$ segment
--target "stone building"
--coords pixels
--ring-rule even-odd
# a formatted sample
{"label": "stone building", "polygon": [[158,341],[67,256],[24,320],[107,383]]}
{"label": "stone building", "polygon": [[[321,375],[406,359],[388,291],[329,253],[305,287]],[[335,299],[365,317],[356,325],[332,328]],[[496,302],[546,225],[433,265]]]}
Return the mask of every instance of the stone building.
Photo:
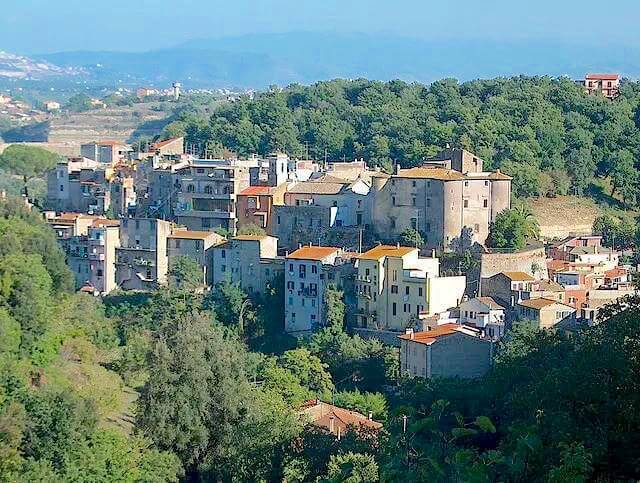
{"label": "stone building", "polygon": [[125,159],[128,153],[129,149],[124,143],[117,141],[94,141],[96,142],[86,143],[81,145],[81,156],[103,164],[114,165],[120,161]]}
{"label": "stone building", "polygon": [[278,256],[278,239],[274,237],[265,235],[240,235],[230,239],[226,242],[213,247],[213,285],[226,281],[233,283],[239,283],[243,290],[248,293],[263,293],[269,284],[282,275],[284,268],[284,259]]}
{"label": "stone building", "polygon": [[[438,166],[432,163],[422,167],[403,169],[398,168],[393,176],[380,173],[373,174],[371,203],[373,224],[377,232],[388,239],[396,238],[407,229],[414,228],[422,233],[428,247],[450,249],[454,248],[458,245],[477,243],[483,244],[487,238],[490,224],[500,212],[510,207],[511,178],[499,172],[461,172],[456,170]],[[482,163],[476,164],[481,170]]]}
{"label": "stone building", "polygon": [[167,240],[172,230],[172,223],[160,219],[122,218],[120,222],[120,246],[116,250],[116,280],[119,287],[126,290],[152,290],[167,282],[168,263],[167,250]]}
{"label": "stone building", "polygon": [[357,273],[356,282],[357,304],[356,327],[377,331],[404,331],[406,327],[414,326],[421,317],[433,315],[458,306],[464,295],[466,284],[466,276],[439,277],[439,258],[420,258],[418,248],[380,245],[357,257],[356,263]]}
{"label": "stone building", "polygon": [[458,307],[459,317],[459,322],[464,325],[471,326],[482,330],[486,336],[492,339],[496,339],[502,337],[505,331],[505,319],[506,309],[490,297],[477,297],[462,302]]}
{"label": "stone building", "polygon": [[545,298],[536,298],[518,302],[516,306],[518,318],[522,321],[526,321],[532,323],[539,329],[560,328],[569,328],[574,326],[576,322],[576,309],[570,306],[557,301]]}
{"label": "stone building", "polygon": [[201,283],[208,286],[213,285],[213,247],[224,242],[225,238],[213,232],[209,232],[186,230],[174,230],[172,234],[167,237],[167,252],[169,269],[177,258],[183,256],[188,257],[196,261],[202,272],[202,278]]}
{"label": "stone building", "polygon": [[434,378],[480,378],[491,368],[494,349],[494,345],[491,340],[482,336],[480,330],[462,325],[452,324],[443,324],[429,331],[415,332],[410,328],[404,335],[398,336],[401,342],[400,349],[400,368],[401,374],[411,377]]}

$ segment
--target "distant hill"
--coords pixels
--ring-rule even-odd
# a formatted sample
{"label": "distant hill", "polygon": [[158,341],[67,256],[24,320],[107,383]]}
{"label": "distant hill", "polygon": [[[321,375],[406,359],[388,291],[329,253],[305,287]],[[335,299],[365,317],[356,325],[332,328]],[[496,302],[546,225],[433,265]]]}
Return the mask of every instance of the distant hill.
{"label": "distant hill", "polygon": [[549,40],[512,41],[478,40],[424,40],[387,35],[292,32],[280,34],[257,34],[190,41],[172,48],[139,53],[97,52],[67,52],[42,55],[37,58],[65,68],[82,69],[92,79],[137,84],[149,82],[159,84],[179,80],[187,86],[263,88],[271,84],[310,83],[321,79],[362,77],[384,80],[398,78],[410,81],[428,82],[445,77],[455,77],[462,80],[517,75],[567,75],[581,78],[587,71],[615,71],[631,77],[640,76],[640,48],[604,45],[594,47],[581,43],[556,42]]}
{"label": "distant hill", "polygon": [[75,66],[68,66],[63,68],[46,61],[33,59],[29,57],[17,55],[0,51],[0,78],[15,79],[41,80],[64,76],[81,76],[85,72]]}

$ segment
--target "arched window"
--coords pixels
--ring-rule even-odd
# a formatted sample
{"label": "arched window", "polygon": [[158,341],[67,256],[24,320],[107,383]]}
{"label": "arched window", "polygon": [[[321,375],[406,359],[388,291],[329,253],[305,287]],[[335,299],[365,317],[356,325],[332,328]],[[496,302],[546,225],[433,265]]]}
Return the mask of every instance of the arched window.
{"label": "arched window", "polygon": [[210,185],[206,185],[208,186],[205,186],[204,191],[205,194],[212,194],[212,187]]}
{"label": "arched window", "polygon": [[196,190],[195,189],[194,185],[190,184],[187,187],[187,192],[192,193]]}

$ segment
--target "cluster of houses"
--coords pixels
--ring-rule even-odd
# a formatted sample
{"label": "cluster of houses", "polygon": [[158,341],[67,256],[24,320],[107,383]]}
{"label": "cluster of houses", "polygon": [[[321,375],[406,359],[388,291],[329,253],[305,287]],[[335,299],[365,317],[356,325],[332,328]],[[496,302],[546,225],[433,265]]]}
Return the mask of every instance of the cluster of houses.
{"label": "cluster of houses", "polygon": [[[447,149],[417,167],[395,170],[393,175],[369,169],[363,161],[323,163],[291,159],[283,153],[245,159],[197,159],[185,153],[182,137],[155,143],[145,152],[132,153],[127,146],[110,141],[83,144],[80,157],[65,159],[48,175],[48,220],[65,251],[79,289],[99,296],[117,290],[153,290],[167,282],[171,264],[180,257],[191,257],[201,269],[202,285],[214,290],[220,282],[238,283],[248,294],[264,294],[276,280],[283,284],[283,331],[296,336],[306,336],[325,325],[325,293],[331,285],[344,291],[349,325],[362,337],[373,337],[400,348],[401,372],[418,377],[478,377],[490,367],[496,342],[515,324],[528,323],[541,328],[572,329],[579,323],[595,323],[600,306],[633,292],[629,267],[620,265],[619,254],[603,246],[600,236],[573,237],[550,245],[529,247],[517,253],[492,253],[482,247],[496,214],[510,207],[511,178],[497,171],[485,172],[482,159],[462,149]],[[476,280],[441,268],[436,251],[450,251],[480,246],[481,270]],[[418,230],[424,239],[423,247],[404,246],[396,242],[407,229]]]}

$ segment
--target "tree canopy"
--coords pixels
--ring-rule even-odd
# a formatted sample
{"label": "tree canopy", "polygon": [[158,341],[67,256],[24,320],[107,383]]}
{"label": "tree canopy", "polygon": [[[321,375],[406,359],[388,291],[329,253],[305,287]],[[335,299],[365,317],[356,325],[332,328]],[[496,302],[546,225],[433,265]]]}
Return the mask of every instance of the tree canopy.
{"label": "tree canopy", "polygon": [[3,169],[11,173],[29,178],[42,175],[56,166],[59,156],[56,154],[39,147],[19,144],[15,144],[6,148],[0,156],[0,169]]}

